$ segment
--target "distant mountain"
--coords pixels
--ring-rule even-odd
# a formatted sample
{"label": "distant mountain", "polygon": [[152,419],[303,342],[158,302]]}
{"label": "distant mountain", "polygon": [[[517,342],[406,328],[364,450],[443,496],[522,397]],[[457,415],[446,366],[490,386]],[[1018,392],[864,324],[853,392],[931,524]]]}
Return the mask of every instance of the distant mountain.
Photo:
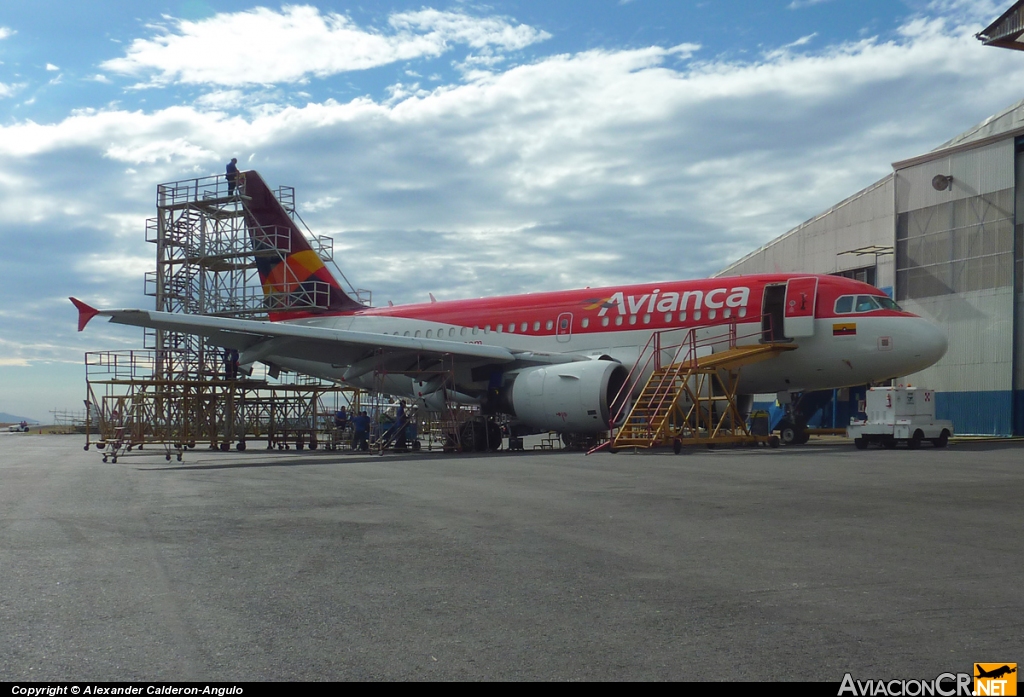
{"label": "distant mountain", "polygon": [[17,416],[2,412],[0,412],[0,423],[19,423],[23,420],[31,424],[38,424],[39,422],[33,419],[30,419],[26,417]]}

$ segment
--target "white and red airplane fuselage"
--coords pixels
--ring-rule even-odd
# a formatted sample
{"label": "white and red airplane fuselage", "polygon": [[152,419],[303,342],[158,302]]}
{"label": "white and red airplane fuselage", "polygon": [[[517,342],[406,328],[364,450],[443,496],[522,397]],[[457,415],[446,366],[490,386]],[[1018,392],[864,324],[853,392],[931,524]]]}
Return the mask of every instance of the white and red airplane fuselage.
{"label": "white and red airplane fuselage", "polygon": [[[504,348],[542,363],[548,361],[563,367],[548,369],[555,374],[568,370],[559,358],[566,355],[616,362],[631,368],[654,332],[660,332],[662,348],[681,343],[692,330],[707,352],[726,349],[732,324],[739,345],[771,341],[792,344],[796,349],[741,369],[739,392],[746,394],[805,391],[866,384],[913,373],[934,364],[946,351],[946,337],[934,324],[900,309],[883,292],[867,284],[842,277],[772,274],[554,292],[365,309],[330,317],[320,316],[289,320],[294,324],[427,340],[441,340]],[[383,385],[394,394],[423,399],[424,380],[401,374],[402,366],[390,365],[394,372],[383,381],[372,359],[359,366],[297,360],[276,356],[280,366],[345,382],[367,389]],[[491,374],[456,365],[456,379],[461,392],[471,399],[485,391]],[[558,425],[545,419],[544,428]]]}

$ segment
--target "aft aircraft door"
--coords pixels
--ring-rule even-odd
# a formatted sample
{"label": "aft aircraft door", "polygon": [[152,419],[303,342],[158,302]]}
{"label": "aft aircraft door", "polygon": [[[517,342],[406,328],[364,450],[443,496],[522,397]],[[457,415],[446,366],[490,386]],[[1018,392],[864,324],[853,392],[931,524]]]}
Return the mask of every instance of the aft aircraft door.
{"label": "aft aircraft door", "polygon": [[814,332],[814,320],[818,279],[813,277],[791,279],[786,283],[784,330],[785,335],[791,338],[812,336]]}
{"label": "aft aircraft door", "polygon": [[563,313],[558,316],[556,324],[556,339],[558,342],[565,343],[569,342],[571,338],[573,313]]}

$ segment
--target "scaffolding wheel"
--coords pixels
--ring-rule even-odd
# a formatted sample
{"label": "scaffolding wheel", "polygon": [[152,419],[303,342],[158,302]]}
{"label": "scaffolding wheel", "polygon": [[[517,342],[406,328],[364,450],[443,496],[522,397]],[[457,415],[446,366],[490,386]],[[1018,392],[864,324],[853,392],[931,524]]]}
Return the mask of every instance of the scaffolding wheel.
{"label": "scaffolding wheel", "polygon": [[179,451],[179,453],[177,453],[177,461],[180,462],[182,461],[182,455]]}
{"label": "scaffolding wheel", "polygon": [[677,438],[673,440],[673,452],[677,455],[681,453],[682,449],[682,444],[681,439]]}
{"label": "scaffolding wheel", "polygon": [[171,460],[171,456],[170,453],[166,453],[165,456],[165,460],[169,462]]}
{"label": "scaffolding wheel", "polygon": [[112,463],[116,464],[117,462],[117,457],[115,456],[114,455],[111,459]]}
{"label": "scaffolding wheel", "polygon": [[108,458],[107,455],[103,455],[103,457],[102,459],[103,463],[107,463],[108,462]]}
{"label": "scaffolding wheel", "polygon": [[245,451],[247,446],[246,445],[245,441],[239,441],[236,445],[236,450],[240,452],[244,452]]}
{"label": "scaffolding wheel", "polygon": [[90,444],[86,443],[83,449],[86,451],[90,450],[89,449],[89,445]]}
{"label": "scaffolding wheel", "polygon": [[219,447],[219,449],[223,452],[228,452],[230,449],[230,443],[226,442],[222,442]]}

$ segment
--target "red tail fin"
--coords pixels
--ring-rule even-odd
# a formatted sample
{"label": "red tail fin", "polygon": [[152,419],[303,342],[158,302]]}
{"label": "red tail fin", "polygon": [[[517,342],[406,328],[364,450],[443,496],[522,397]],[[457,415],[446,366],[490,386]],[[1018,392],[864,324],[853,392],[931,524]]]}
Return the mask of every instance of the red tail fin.
{"label": "red tail fin", "polygon": [[313,250],[299,228],[257,172],[249,171],[244,173],[244,193],[250,200],[247,205],[249,229],[265,301],[272,321],[351,311],[362,309],[362,305],[347,294],[323,263],[317,252]]}

